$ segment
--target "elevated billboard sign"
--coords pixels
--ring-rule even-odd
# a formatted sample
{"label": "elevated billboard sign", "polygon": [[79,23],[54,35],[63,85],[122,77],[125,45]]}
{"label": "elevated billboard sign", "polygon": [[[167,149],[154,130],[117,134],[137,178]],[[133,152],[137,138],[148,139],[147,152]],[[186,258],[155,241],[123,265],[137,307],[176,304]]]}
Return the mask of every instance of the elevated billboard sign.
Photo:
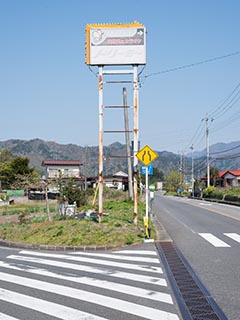
{"label": "elevated billboard sign", "polygon": [[144,26],[137,22],[127,24],[88,24],[86,27],[86,64],[94,66],[107,65],[142,65],[146,64],[146,30]]}

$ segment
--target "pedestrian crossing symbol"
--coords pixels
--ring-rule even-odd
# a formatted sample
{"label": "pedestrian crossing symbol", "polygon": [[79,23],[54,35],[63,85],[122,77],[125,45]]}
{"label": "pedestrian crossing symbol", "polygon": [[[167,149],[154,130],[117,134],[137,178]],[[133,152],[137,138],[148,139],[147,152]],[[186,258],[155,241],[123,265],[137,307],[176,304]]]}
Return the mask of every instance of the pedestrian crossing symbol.
{"label": "pedestrian crossing symbol", "polygon": [[158,157],[158,154],[154,151],[147,145],[146,145],[136,154],[137,158],[146,166],[147,166],[152,162]]}

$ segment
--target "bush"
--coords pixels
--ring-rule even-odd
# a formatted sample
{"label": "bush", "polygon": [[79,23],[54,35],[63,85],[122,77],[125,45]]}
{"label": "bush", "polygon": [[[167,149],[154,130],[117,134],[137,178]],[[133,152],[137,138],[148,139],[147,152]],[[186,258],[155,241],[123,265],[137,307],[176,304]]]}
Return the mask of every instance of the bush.
{"label": "bush", "polygon": [[225,201],[234,202],[240,202],[240,197],[232,195],[225,195],[224,198]]}
{"label": "bush", "polygon": [[223,192],[217,189],[214,188],[216,187],[211,186],[210,187],[204,190],[203,193],[203,197],[206,198],[213,199],[222,200],[224,196]]}
{"label": "bush", "polygon": [[225,193],[226,194],[238,196],[240,196],[240,187],[234,187],[230,189],[228,189],[224,191]]}
{"label": "bush", "polygon": [[214,190],[215,192],[215,187],[213,186],[209,186],[209,187],[203,190],[203,197],[206,198],[211,198],[213,194]]}

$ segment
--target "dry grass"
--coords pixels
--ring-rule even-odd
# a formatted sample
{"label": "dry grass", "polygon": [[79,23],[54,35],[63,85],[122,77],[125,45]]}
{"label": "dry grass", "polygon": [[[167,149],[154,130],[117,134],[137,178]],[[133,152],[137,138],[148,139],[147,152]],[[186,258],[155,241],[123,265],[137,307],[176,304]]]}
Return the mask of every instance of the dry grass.
{"label": "dry grass", "polygon": [[[108,216],[104,216],[102,222],[100,223],[93,219],[84,219],[68,218],[64,220],[58,220],[64,218],[53,214],[54,221],[50,222],[46,220],[46,214],[42,213],[28,213],[24,222],[19,224],[19,215],[10,215],[0,216],[6,220],[2,220],[0,226],[0,238],[7,241],[22,242],[37,244],[73,246],[90,245],[101,245],[122,246],[128,244],[138,243],[142,242],[145,236],[143,220],[145,206],[142,202],[138,204],[138,226],[133,224],[133,201],[112,200],[104,203],[104,212],[108,212]],[[8,217],[12,217],[15,221],[8,221]]]}

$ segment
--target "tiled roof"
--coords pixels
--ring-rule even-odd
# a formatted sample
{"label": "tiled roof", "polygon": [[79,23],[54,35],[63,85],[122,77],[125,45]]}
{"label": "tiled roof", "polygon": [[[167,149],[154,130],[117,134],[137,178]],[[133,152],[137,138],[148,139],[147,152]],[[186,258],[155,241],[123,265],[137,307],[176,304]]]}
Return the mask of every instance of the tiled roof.
{"label": "tiled roof", "polygon": [[64,166],[79,166],[83,164],[79,161],[81,160],[45,160],[42,162],[42,166],[51,165],[62,166],[66,165]]}
{"label": "tiled roof", "polygon": [[229,171],[227,170],[223,171],[220,171],[219,173],[219,177],[221,177],[227,172]]}
{"label": "tiled roof", "polygon": [[128,177],[128,174],[124,173],[126,172],[120,171],[116,173],[112,176],[121,177]]}
{"label": "tiled roof", "polygon": [[228,170],[219,172],[219,176],[222,177],[227,173],[229,173],[235,176],[240,176],[240,169],[236,170]]}

